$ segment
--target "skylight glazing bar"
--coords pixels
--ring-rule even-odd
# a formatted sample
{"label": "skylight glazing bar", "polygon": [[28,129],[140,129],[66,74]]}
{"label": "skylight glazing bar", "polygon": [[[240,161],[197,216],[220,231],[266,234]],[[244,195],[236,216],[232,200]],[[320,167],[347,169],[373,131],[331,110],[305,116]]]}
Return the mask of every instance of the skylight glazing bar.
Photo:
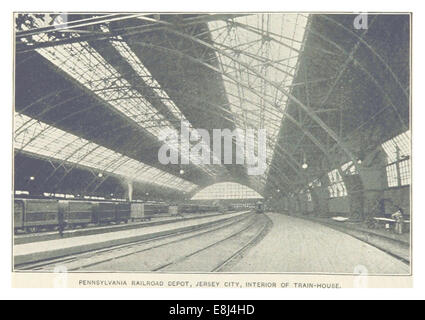
{"label": "skylight glazing bar", "polygon": [[[138,90],[134,89],[128,81],[117,71],[94,49],[87,42],[84,41],[47,48],[35,49],[41,55],[110,105],[153,135],[159,139],[161,130],[176,130],[172,124],[152,106],[150,102],[141,95]],[[164,100],[166,105],[170,110],[174,114],[179,118],[179,110],[174,104],[170,104],[170,100],[161,89],[156,89]],[[216,173],[211,166],[197,166],[210,176],[214,176]],[[32,36],[34,40],[40,42],[48,40],[48,36],[45,33]],[[130,64],[140,72],[146,76],[147,69],[141,66],[137,67],[137,61],[133,60]],[[129,61],[136,56],[128,53],[126,55]],[[153,82],[151,77],[151,84],[157,87],[157,82]],[[78,37],[78,34],[71,34],[70,37]],[[38,19],[40,25],[45,22]],[[170,146],[178,150],[179,146]],[[121,43],[121,48],[124,48]]]}
{"label": "skylight glazing bar", "polygon": [[[231,109],[234,115],[235,127],[240,128],[266,128],[269,143],[267,155],[270,159],[273,155],[274,149],[287,101],[287,97],[276,89],[269,86],[251,71],[239,63],[223,54],[219,54],[221,50],[233,55],[240,61],[259,72],[275,83],[290,87],[295,76],[299,53],[308,19],[308,16],[300,14],[257,14],[236,18],[230,21],[217,21],[209,22],[212,40],[217,49],[217,54],[224,73],[231,72],[238,80],[247,85],[250,90],[225,79],[224,83]],[[283,111],[278,111],[275,106],[268,105],[260,96],[272,97]],[[222,27],[227,27],[227,32],[222,32]],[[261,93],[260,95],[254,94],[251,90]],[[267,112],[273,108],[273,113]],[[267,177],[269,167],[266,172]]]}
{"label": "skylight glazing bar", "polygon": [[[168,95],[167,92],[162,89],[161,86],[142,62],[123,39],[121,36],[116,36],[114,40],[110,40],[110,42],[120,55],[130,64],[133,69],[145,83],[149,87],[161,98],[161,101],[168,109],[175,118],[188,124],[189,130],[192,131],[196,131],[188,120]],[[109,33],[110,31],[106,25],[102,25],[101,28],[103,32]],[[214,163],[220,163],[220,160],[210,151],[210,153],[215,159]],[[209,149],[208,145],[204,144],[205,149]]]}
{"label": "skylight glazing bar", "polygon": [[[15,113],[15,127],[21,129],[19,134],[15,134],[14,141],[14,148],[25,152],[39,156],[66,162],[81,166],[95,169],[104,172],[117,175],[130,180],[181,190],[191,191],[198,187],[197,185],[156,168],[151,167],[131,158],[59,129],[21,114]],[[73,143],[69,143],[64,146],[64,141]]]}
{"label": "skylight glazing bar", "polygon": [[410,156],[410,148],[411,134],[410,130],[409,130],[383,143],[382,146],[387,156],[388,163],[394,163],[397,159],[397,147],[399,150],[399,155],[401,159],[405,157]]}

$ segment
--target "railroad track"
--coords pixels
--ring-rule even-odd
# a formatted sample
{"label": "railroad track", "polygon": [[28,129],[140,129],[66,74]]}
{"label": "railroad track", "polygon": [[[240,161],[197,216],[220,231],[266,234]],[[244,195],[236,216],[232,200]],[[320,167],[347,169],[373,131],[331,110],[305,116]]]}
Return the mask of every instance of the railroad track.
{"label": "railroad track", "polygon": [[243,253],[245,253],[250,247],[254,245],[258,242],[261,241],[271,228],[273,224],[270,218],[265,215],[263,215],[267,220],[265,224],[257,233],[254,237],[253,237],[241,247],[237,250],[230,256],[212,269],[211,272],[216,272],[225,271],[226,268],[236,261],[238,257],[242,257]]}
{"label": "railroad track", "polygon": [[171,272],[176,271],[186,271],[219,272],[238,258],[256,242],[262,239],[272,224],[271,220],[265,215],[261,215],[254,219],[252,223],[236,232],[209,245],[192,252],[171,262],[162,265],[154,269],[153,271]]}
{"label": "railroad track", "polygon": [[219,221],[211,225],[190,231],[181,231],[162,236],[121,245],[95,250],[63,257],[18,265],[15,266],[15,270],[30,271],[50,272],[59,266],[65,267],[67,271],[71,271],[84,270],[84,268],[91,267],[110,261],[126,257],[135,254],[191,239],[214,232],[223,228],[230,227],[253,217],[253,213],[234,218],[230,218],[224,221]]}

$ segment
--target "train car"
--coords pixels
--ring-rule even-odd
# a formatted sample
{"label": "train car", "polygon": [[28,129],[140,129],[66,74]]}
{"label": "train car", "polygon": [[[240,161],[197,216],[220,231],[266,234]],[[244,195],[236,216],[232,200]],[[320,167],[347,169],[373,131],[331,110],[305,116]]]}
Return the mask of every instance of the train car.
{"label": "train car", "polygon": [[78,226],[84,227],[93,222],[93,203],[89,201],[67,200],[59,200],[59,211],[63,216],[63,220],[65,225],[71,228]]}
{"label": "train car", "polygon": [[168,213],[169,208],[168,210],[169,205],[165,204],[157,203],[146,203],[144,206],[145,216],[149,217],[150,216],[161,214]]}
{"label": "train car", "polygon": [[154,216],[163,214],[168,215],[175,215],[185,213],[198,213],[209,212],[218,210],[218,206],[191,204],[171,205],[164,203],[159,203],[151,202],[147,203],[102,201],[68,200],[44,199],[14,199],[14,225],[15,231],[21,230],[29,232],[34,232],[44,229],[50,229],[57,228],[61,223],[64,227],[73,228],[78,226],[85,227],[90,224],[99,224],[116,223],[147,219],[149,220]]}
{"label": "train car", "polygon": [[178,212],[179,214],[183,214],[187,212],[186,207],[187,209],[187,206],[183,204],[179,204],[178,207]]}
{"label": "train car", "polygon": [[171,205],[168,207],[168,211],[169,215],[174,216],[179,214],[178,207],[177,205]]}
{"label": "train car", "polygon": [[206,205],[198,205],[198,211],[199,213],[203,213],[208,212],[208,206]]}
{"label": "train car", "polygon": [[195,213],[199,212],[199,205],[195,204],[181,204],[183,205],[179,205],[179,213]]}
{"label": "train car", "polygon": [[128,223],[131,217],[131,204],[128,202],[119,202],[115,204],[116,210],[116,219],[115,219],[117,223],[123,222]]}
{"label": "train car", "polygon": [[[17,201],[21,201],[23,205],[22,207],[23,211],[23,222],[20,227],[23,228],[28,232],[36,232],[43,228],[52,229],[58,226],[59,222],[59,204],[58,200],[44,199],[22,199]],[[19,216],[15,219],[19,220]],[[19,210],[17,212],[19,215]]]}
{"label": "train car", "polygon": [[158,214],[159,210],[157,208],[156,204],[152,204],[146,203],[143,206],[143,214],[146,219],[150,219],[151,218],[157,214]]}
{"label": "train car", "polygon": [[169,206],[170,205],[162,203],[164,204],[158,204],[158,213],[161,214],[168,214],[169,212]]}
{"label": "train car", "polygon": [[24,230],[24,202],[21,200],[15,199],[14,202],[14,226],[15,232],[18,230]]}
{"label": "train car", "polygon": [[132,221],[140,219],[141,220],[150,220],[153,216],[161,214],[169,214],[169,207],[171,207],[167,204],[155,203],[131,203],[131,207],[130,211],[131,211],[130,217]]}
{"label": "train car", "polygon": [[256,204],[256,213],[264,213],[264,203],[260,201],[259,200]]}
{"label": "train car", "polygon": [[144,212],[144,203],[131,203],[130,210],[130,217],[132,221],[139,220],[143,220],[145,219]]}
{"label": "train car", "polygon": [[102,224],[114,222],[116,221],[116,204],[113,202],[93,202],[93,222],[97,224]]}
{"label": "train car", "polygon": [[218,211],[218,207],[217,206],[207,205],[199,205],[198,207],[198,211],[201,213],[209,212],[213,212]]}

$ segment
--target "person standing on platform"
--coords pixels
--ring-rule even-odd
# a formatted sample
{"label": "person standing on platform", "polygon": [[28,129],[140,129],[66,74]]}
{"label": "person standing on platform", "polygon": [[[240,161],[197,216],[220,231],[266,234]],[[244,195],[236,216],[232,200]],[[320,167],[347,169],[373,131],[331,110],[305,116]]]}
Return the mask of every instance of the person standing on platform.
{"label": "person standing on platform", "polygon": [[395,219],[395,233],[400,234],[404,233],[403,232],[403,226],[404,222],[403,211],[400,207],[396,207],[399,209],[393,214],[392,213],[392,218]]}

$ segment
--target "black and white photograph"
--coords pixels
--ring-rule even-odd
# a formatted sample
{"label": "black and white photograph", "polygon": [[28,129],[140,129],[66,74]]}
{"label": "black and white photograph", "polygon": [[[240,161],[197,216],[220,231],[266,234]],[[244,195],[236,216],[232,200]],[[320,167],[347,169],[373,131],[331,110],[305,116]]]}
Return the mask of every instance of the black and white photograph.
{"label": "black and white photograph", "polygon": [[[276,288],[411,287],[413,210],[411,205],[412,167],[411,96],[412,14],[408,12],[102,12],[39,12],[21,11],[13,13],[13,67],[12,216],[12,273],[18,277],[51,277],[39,286],[56,287],[141,287]],[[313,280],[328,276],[335,276],[333,281]],[[377,285],[377,279],[388,279],[389,284]],[[286,277],[309,277],[296,282]],[[185,280],[190,275],[197,275],[195,280]]]}

